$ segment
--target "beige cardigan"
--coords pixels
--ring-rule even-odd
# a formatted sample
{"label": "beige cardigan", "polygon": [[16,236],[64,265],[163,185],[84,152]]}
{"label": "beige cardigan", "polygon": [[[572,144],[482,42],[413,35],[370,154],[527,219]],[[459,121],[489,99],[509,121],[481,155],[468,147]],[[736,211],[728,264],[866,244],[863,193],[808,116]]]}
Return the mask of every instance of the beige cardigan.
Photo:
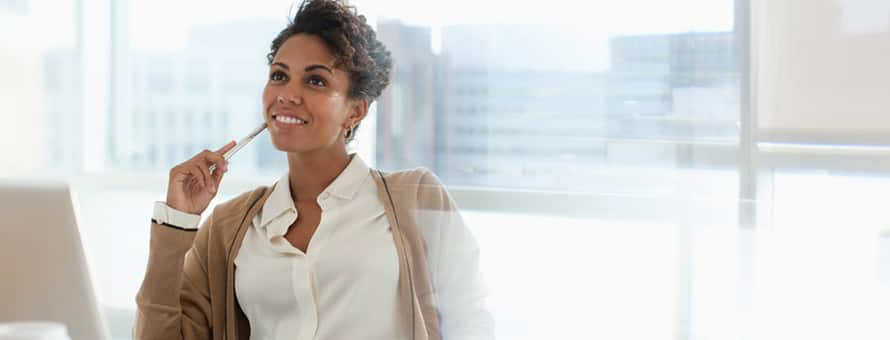
{"label": "beige cardigan", "polygon": [[[197,232],[152,223],[149,259],[144,280],[136,298],[138,309],[133,335],[135,339],[191,340],[196,339],[221,340],[249,338],[250,326],[235,297],[234,286],[235,267],[234,262],[246,231],[272,191],[265,186],[216,206]],[[427,266],[425,245],[417,227],[418,223],[439,223],[419,217],[418,211],[456,212],[456,206],[436,177],[427,170],[422,168],[387,174],[372,170],[385,211],[391,226],[399,260],[399,299],[405,327],[404,334],[413,334],[416,340],[441,340],[440,322],[430,275]]]}

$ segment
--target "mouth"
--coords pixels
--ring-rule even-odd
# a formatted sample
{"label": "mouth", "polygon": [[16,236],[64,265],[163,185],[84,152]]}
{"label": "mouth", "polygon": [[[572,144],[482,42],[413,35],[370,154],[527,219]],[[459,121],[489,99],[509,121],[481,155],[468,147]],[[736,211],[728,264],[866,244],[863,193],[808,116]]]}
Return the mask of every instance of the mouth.
{"label": "mouth", "polygon": [[308,121],[293,114],[287,113],[281,113],[273,112],[271,115],[272,119],[277,123],[287,126],[291,126],[304,125],[308,124]]}

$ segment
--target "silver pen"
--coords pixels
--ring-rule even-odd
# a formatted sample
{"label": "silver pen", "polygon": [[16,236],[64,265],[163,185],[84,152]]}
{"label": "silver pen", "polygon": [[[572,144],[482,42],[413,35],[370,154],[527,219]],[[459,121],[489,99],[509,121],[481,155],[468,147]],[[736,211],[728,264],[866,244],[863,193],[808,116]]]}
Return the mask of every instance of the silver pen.
{"label": "silver pen", "polygon": [[[234,147],[228,151],[223,155],[224,159],[229,160],[234,154],[251,141],[264,130],[268,126],[265,122],[249,134],[238,142],[235,147]],[[213,173],[217,167],[216,164],[212,164],[209,168],[209,172]]]}

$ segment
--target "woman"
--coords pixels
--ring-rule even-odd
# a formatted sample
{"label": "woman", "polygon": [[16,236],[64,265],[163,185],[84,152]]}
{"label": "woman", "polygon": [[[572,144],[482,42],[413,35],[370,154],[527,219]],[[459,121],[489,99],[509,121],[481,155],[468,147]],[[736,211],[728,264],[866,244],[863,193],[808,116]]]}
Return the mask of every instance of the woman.
{"label": "woman", "polygon": [[156,204],[151,229],[150,253],[146,275],[137,297],[138,310],[134,338],[143,339],[492,339],[492,320],[484,305],[485,294],[480,277],[477,246],[444,188],[429,170],[417,169],[386,174],[369,168],[360,157],[345,150],[370,106],[388,84],[392,64],[389,53],[355,9],[334,0],[306,0],[291,23],[274,39],[269,56],[269,77],[263,93],[264,116],[275,148],[286,153],[290,171],[271,187],[261,187],[217,206],[199,229],[195,227],[216,192],[228,167],[222,154],[234,146],[232,142],[214,152],[205,151],[171,169],[166,202]]}

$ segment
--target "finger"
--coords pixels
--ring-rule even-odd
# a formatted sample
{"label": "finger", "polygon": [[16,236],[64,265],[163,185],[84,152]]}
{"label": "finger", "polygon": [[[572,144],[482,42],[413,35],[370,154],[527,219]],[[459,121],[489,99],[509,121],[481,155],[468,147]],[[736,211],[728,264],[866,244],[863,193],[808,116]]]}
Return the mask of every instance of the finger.
{"label": "finger", "polygon": [[218,189],[221,182],[223,176],[228,170],[227,166],[229,162],[220,156],[216,155],[219,159],[215,159],[215,162],[223,162],[221,163],[216,163],[216,169],[211,172],[212,178]]}
{"label": "finger", "polygon": [[194,165],[193,165],[189,167],[189,172],[197,183],[200,185],[200,189],[205,190],[207,190],[208,186],[208,184],[206,178],[203,173],[198,166]]}
{"label": "finger", "polygon": [[169,177],[171,180],[171,182],[178,183],[180,183],[184,181],[186,176],[184,176],[184,172],[181,165],[177,165],[170,170]]}
{"label": "finger", "polygon": [[212,174],[212,178],[216,185],[217,185],[218,188],[220,184],[224,175],[227,171],[227,169],[224,165],[222,168],[217,168]]}
{"label": "finger", "polygon": [[228,161],[222,156],[218,153],[214,152],[207,152],[202,156],[204,156],[205,164],[209,165],[213,164],[214,166],[215,164],[217,169],[226,169]]}
{"label": "finger", "polygon": [[211,193],[215,193],[216,189],[215,184],[212,178],[212,176],[209,170],[209,166],[204,163],[198,163],[193,166],[198,169],[198,170],[203,179],[204,189]]}
{"label": "finger", "polygon": [[200,176],[194,178],[196,174],[191,171],[188,163],[184,163],[174,167],[171,171],[170,177],[172,183],[179,183],[183,185],[189,184],[191,182],[200,179]]}
{"label": "finger", "polygon": [[184,193],[193,193],[201,189],[202,185],[200,179],[191,173],[191,170],[185,170],[188,174],[183,182]]}
{"label": "finger", "polygon": [[[203,175],[199,169],[195,166],[191,164],[183,165],[183,172],[186,174],[184,182],[185,188],[190,189],[187,191],[192,191],[191,189],[195,186],[199,187],[202,189],[206,187]],[[192,186],[187,185],[192,183]]]}
{"label": "finger", "polygon": [[223,155],[230,150],[236,145],[236,141],[232,140],[221,148],[216,151],[217,154]]}

